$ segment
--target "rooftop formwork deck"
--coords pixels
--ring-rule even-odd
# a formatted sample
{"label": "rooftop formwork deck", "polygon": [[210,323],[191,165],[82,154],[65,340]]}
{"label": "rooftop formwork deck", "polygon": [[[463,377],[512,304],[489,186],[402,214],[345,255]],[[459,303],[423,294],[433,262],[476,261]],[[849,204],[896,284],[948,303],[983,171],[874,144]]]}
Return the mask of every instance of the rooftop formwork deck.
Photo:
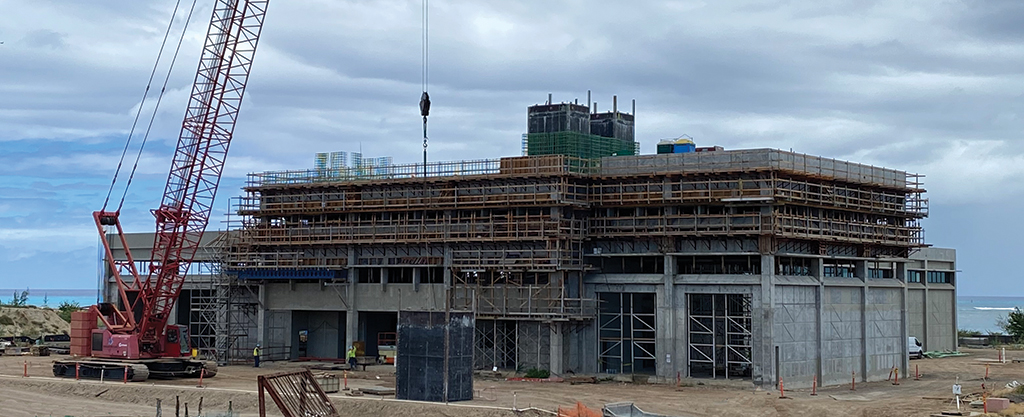
{"label": "rooftop formwork deck", "polygon": [[760,253],[770,253],[787,244],[815,245],[822,254],[841,246],[856,256],[906,256],[908,249],[924,245],[919,220],[927,215],[928,206],[919,176],[901,171],[770,149],[611,157],[591,160],[555,155],[390,166],[365,170],[350,169],[286,171],[251,174],[237,212],[244,217],[242,232],[228,253],[228,268],[237,271],[280,271],[285,275],[358,279],[360,267],[417,268],[420,275],[441,268],[453,290],[452,307],[475,309],[486,318],[568,320],[595,317],[594,301],[581,298],[582,275],[593,268],[583,255],[597,242],[659,239],[676,248],[701,238],[732,237],[756,241]]}

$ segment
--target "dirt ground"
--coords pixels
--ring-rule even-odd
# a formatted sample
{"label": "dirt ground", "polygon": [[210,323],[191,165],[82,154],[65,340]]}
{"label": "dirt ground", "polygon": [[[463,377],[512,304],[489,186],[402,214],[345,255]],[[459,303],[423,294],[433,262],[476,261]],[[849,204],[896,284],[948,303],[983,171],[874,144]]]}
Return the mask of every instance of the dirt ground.
{"label": "dirt ground", "polygon": [[[371,396],[353,398],[340,394],[329,394],[342,416],[457,417],[551,416],[558,406],[571,406],[577,402],[598,410],[605,403],[628,401],[647,411],[675,416],[926,416],[950,408],[951,386],[958,375],[965,393],[982,393],[982,382],[991,391],[1013,380],[1024,382],[1024,363],[996,364],[997,351],[989,349],[965,349],[971,356],[953,358],[913,360],[910,368],[919,367],[922,376],[920,381],[902,378],[898,387],[886,382],[858,383],[854,392],[849,385],[820,389],[817,396],[810,396],[810,390],[786,391],[787,399],[780,399],[778,390],[755,390],[750,382],[692,380],[685,387],[615,383],[585,384],[518,382],[481,378],[475,380],[476,400],[451,405],[416,403]],[[204,380],[204,388],[197,388],[197,379],[157,380],[125,384],[118,381],[78,381],[53,378],[50,368],[53,357],[6,357],[0,357],[0,416],[155,416],[157,399],[162,401],[163,416],[174,416],[175,396],[180,400],[182,417],[187,402],[190,415],[195,416],[201,398],[203,403],[203,415],[215,416],[230,409],[244,416],[257,416],[256,376],[311,365],[307,363],[270,363],[259,369],[241,366],[221,367],[217,377]],[[348,387],[394,386],[394,367],[383,366],[349,373]],[[519,409],[533,407],[552,412],[515,413],[509,410],[514,406]],[[1024,351],[1007,351],[1009,358],[1024,358]],[[986,363],[990,363],[988,380],[983,380]],[[29,378],[22,376],[27,361]]]}

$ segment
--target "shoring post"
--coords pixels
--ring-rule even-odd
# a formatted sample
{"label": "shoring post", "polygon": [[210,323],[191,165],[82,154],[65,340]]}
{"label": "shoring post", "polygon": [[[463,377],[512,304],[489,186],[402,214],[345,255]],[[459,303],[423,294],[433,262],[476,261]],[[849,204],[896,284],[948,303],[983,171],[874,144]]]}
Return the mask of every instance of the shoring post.
{"label": "shoring post", "polygon": [[205,374],[205,367],[201,369],[201,371],[199,381],[197,387],[202,388],[203,386],[203,382]]}
{"label": "shoring post", "polygon": [[816,374],[813,378],[812,383],[812,393],[809,395],[813,396],[816,396],[817,380]]}
{"label": "shoring post", "polygon": [[894,381],[892,385],[900,385],[899,382],[899,368],[895,368],[895,377]]}
{"label": "shoring post", "polygon": [[983,413],[987,414],[988,412],[987,401],[989,393],[985,392],[984,391],[982,401],[983,399]]}
{"label": "shoring post", "polygon": [[128,367],[126,364],[123,369],[123,383],[126,384],[127,384],[128,378],[127,379],[128,373]]}
{"label": "shoring post", "polygon": [[786,398],[784,392],[783,378],[780,375],[779,379],[780,397],[778,398]]}
{"label": "shoring post", "polygon": [[919,365],[916,365],[915,363],[915,380],[918,381],[920,380]]}
{"label": "shoring post", "polygon": [[77,362],[75,364],[75,377],[76,381],[80,380],[80,364],[81,363]]}
{"label": "shoring post", "polygon": [[347,382],[348,382],[347,374],[348,370],[344,371],[344,390],[348,390]]}
{"label": "shoring post", "polygon": [[856,390],[855,385],[856,387],[856,380],[855,371],[853,371],[852,374],[851,391],[855,391]]}
{"label": "shoring post", "polygon": [[23,377],[28,377],[27,370],[27,360],[24,361],[24,366]]}
{"label": "shoring post", "polygon": [[893,376],[894,371],[896,368],[894,365],[890,370],[890,372],[886,380],[887,381],[891,381]]}
{"label": "shoring post", "polygon": [[987,380],[989,377],[989,375],[990,365],[986,363],[985,366],[985,378],[983,379]]}
{"label": "shoring post", "polygon": [[681,387],[681,372],[677,372],[677,382],[676,386],[677,388]]}

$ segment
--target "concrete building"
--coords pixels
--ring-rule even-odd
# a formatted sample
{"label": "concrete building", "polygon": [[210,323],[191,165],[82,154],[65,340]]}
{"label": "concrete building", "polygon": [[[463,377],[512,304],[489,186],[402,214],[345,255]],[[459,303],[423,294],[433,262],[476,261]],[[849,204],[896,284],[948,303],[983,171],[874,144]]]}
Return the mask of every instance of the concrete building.
{"label": "concrete building", "polygon": [[[360,342],[371,357],[393,334],[402,311],[468,311],[476,317],[474,364],[479,369],[548,369],[553,372],[649,374],[654,380],[671,381],[678,375],[697,378],[742,378],[758,385],[775,385],[781,376],[790,387],[847,383],[854,372],[860,381],[885,379],[894,365],[907,373],[907,337],[918,336],[929,350],[956,348],[956,251],[926,247],[919,221],[929,210],[919,176],[901,171],[771,149],[711,150],[706,152],[593,158],[553,155],[388,166],[368,172],[318,169],[251,174],[238,205],[241,226],[227,233],[211,234],[202,262],[209,272],[195,271],[184,291],[177,319],[192,324],[193,338],[207,356],[226,362],[247,359],[253,345],[261,342],[267,359],[343,357],[346,346]],[[563,105],[546,113],[565,110],[578,119],[588,107]],[[151,238],[142,237],[133,252],[140,258]]]}

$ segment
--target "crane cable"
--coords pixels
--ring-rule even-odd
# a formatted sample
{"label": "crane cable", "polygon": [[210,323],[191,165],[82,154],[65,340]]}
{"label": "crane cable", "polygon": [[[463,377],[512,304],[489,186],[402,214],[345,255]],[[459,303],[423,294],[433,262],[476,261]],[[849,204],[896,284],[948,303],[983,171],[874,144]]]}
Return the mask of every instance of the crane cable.
{"label": "crane cable", "polygon": [[131,128],[110,186],[101,211],[106,211],[107,206],[113,189],[116,184],[117,178],[122,166],[142,111],[145,105],[150,89],[161,59],[170,32],[181,0],[177,0],[174,7],[170,21],[165,32],[164,37],[142,98]]}
{"label": "crane cable", "polygon": [[428,28],[429,24],[428,15],[428,0],[423,0],[422,5],[422,59],[421,63],[422,67],[422,93],[419,105],[423,121],[423,150],[424,178],[427,174],[427,149],[428,145],[427,122],[431,104],[428,92],[428,40]]}
{"label": "crane cable", "polygon": [[186,18],[179,37],[174,54],[172,58],[151,116],[141,145],[118,206],[118,213],[123,205],[129,188],[131,184],[141,158],[142,153],[151,131],[159,108],[166,91],[167,85],[177,59],[186,33],[192,18],[198,0],[193,0],[189,13]]}

